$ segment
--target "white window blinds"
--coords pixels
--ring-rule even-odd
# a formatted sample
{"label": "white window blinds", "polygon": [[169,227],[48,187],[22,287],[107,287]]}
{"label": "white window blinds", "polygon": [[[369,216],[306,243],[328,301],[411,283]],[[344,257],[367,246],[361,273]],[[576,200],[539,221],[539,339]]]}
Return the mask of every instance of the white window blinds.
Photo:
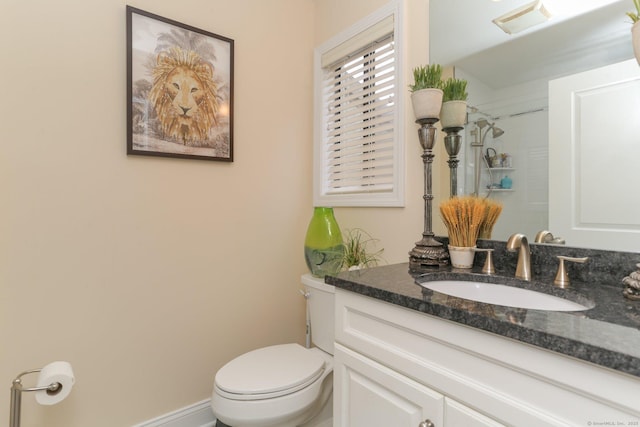
{"label": "white window blinds", "polygon": [[[321,108],[322,112],[321,147],[315,153],[323,158],[315,160],[320,166],[321,193],[333,206],[373,206],[398,205],[398,201],[388,203],[390,193],[397,200],[399,168],[399,153],[397,101],[398,77],[394,33],[394,22],[391,14],[321,55]],[[381,203],[376,201],[376,193],[387,200]]]}

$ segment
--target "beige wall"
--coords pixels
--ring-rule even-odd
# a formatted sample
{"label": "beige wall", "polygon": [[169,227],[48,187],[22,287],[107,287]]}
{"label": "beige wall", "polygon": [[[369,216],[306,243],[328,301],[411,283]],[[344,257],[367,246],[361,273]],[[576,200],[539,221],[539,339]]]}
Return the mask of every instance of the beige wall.
{"label": "beige wall", "polygon": [[303,301],[298,292],[300,275],[306,271],[301,247],[312,210],[311,193],[313,2],[296,0],[136,0],[130,5],[235,39],[235,163],[126,156],[125,0],[8,1],[0,13],[0,47],[3,54],[0,141],[1,247],[0,258],[0,385],[0,424],[8,423],[9,387],[17,373],[60,359],[72,362],[78,380],[69,399],[51,408],[35,405],[33,395],[24,396],[22,427],[103,427],[128,426],[210,397],[214,372],[227,360],[247,350],[269,344],[303,340]]}
{"label": "beige wall", "polygon": [[[129,426],[209,397],[215,371],[230,358],[255,347],[287,341],[303,342],[303,302],[298,293],[300,274],[306,272],[301,247],[311,211],[312,119],[312,48],[384,4],[383,0],[230,0],[136,1],[130,5],[235,39],[235,163],[126,156],[125,1],[10,1],[0,14],[0,47],[3,54],[0,141],[0,191],[2,195],[0,261],[0,386],[7,386],[4,403],[0,400],[0,422],[8,421],[9,387],[17,373],[60,359],[72,362],[78,380],[70,397],[56,407],[41,407],[27,394],[23,403],[22,427],[102,427]],[[336,209],[342,228],[362,227],[381,240],[387,262],[403,262],[423,230],[422,164],[416,130],[407,97],[407,202],[405,208]],[[407,0],[407,80],[413,66],[427,62],[427,0]]]}
{"label": "beige wall", "polygon": [[[383,256],[388,263],[408,262],[408,253],[415,246],[415,242],[421,239],[424,228],[424,187],[423,183],[424,171],[417,131],[418,127],[415,123],[408,90],[405,105],[405,134],[406,160],[406,203],[404,208],[335,208],[335,214],[341,228],[362,228],[379,240],[378,246],[384,248]],[[318,45],[376,10],[388,2],[382,0],[350,0],[346,3],[341,0],[316,0],[316,22],[315,41]],[[415,66],[428,63],[428,0],[403,0],[405,10],[405,22],[403,26],[405,42],[404,88],[412,81],[412,70]],[[437,235],[447,234],[440,218],[437,207],[441,199],[441,194],[448,195],[448,169],[445,159],[446,154],[442,142],[438,142],[434,151],[436,155],[433,167],[434,171],[433,228]]]}

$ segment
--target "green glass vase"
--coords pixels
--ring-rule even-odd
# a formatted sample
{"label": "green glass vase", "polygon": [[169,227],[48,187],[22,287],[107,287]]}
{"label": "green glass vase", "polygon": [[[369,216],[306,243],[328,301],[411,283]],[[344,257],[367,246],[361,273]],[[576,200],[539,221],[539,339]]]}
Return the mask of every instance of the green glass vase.
{"label": "green glass vase", "polygon": [[333,208],[323,207],[315,207],[314,212],[308,227],[305,239],[304,254],[307,265],[312,275],[316,277],[322,278],[326,275],[336,274],[341,270],[344,251],[344,247],[342,235],[339,227],[334,215]]}

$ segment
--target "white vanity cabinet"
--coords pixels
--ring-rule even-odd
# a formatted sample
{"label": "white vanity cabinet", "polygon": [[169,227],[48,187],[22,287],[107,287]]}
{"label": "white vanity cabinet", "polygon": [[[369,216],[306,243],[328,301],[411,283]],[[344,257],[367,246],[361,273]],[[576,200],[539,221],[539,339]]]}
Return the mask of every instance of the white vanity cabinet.
{"label": "white vanity cabinet", "polygon": [[334,360],[334,427],[423,427],[432,425],[436,427],[517,426],[543,426],[640,425],[640,379],[595,365],[436,317],[336,288],[336,342]]}
{"label": "white vanity cabinet", "polygon": [[335,349],[334,392],[340,409],[334,412],[334,426],[367,427],[377,426],[456,427],[498,427],[503,425],[407,377],[337,343]]}
{"label": "white vanity cabinet", "polygon": [[444,396],[421,384],[340,345],[336,344],[334,355],[334,360],[338,361],[339,371],[334,369],[334,393],[340,396],[340,418],[334,416],[334,426],[419,426],[421,421],[429,419],[437,426],[442,424]]}

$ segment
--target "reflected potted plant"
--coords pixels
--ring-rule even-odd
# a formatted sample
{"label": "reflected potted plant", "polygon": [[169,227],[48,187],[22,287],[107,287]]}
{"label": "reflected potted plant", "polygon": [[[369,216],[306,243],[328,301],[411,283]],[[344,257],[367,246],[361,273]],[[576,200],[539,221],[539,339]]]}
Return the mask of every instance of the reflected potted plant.
{"label": "reflected potted plant", "polygon": [[463,79],[458,79],[451,77],[444,81],[442,88],[443,92],[443,102],[440,115],[441,123],[443,129],[452,128],[462,128],[466,121],[466,111],[468,94],[466,90],[467,86],[467,81]]}
{"label": "reflected potted plant", "polygon": [[627,12],[627,16],[631,18],[633,25],[631,30],[632,36],[632,42],[635,56],[638,63],[640,64],[640,0],[633,0],[635,8],[635,12]]}
{"label": "reflected potted plant", "polygon": [[432,65],[420,66],[413,69],[414,82],[410,87],[412,104],[416,120],[431,119],[438,120],[440,116],[440,111],[442,106],[443,92],[441,88],[442,84],[441,78],[442,72],[442,67],[438,64],[430,64]]}

